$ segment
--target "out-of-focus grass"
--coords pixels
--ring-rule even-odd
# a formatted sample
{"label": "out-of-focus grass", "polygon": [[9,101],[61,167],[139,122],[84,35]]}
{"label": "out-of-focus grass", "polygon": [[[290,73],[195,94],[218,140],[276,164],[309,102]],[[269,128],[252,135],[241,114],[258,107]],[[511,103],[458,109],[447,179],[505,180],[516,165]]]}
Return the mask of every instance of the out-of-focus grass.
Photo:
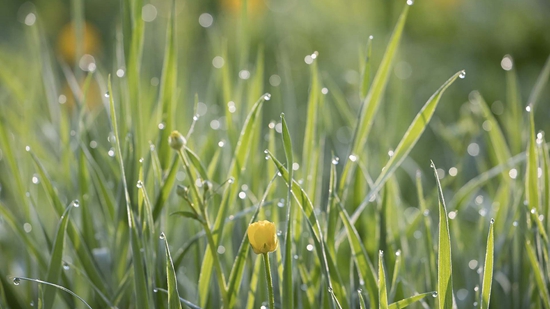
{"label": "out-of-focus grass", "polygon": [[[267,286],[259,257],[250,252],[245,230],[250,222],[266,219],[277,224],[280,246],[271,259],[276,308],[453,308],[550,308],[548,241],[550,202],[550,160],[543,130],[547,129],[549,61],[547,49],[527,61],[530,49],[520,37],[503,38],[496,32],[491,47],[503,45],[493,66],[482,64],[475,56],[490,48],[480,46],[477,32],[467,43],[460,33],[482,20],[451,8],[470,10],[467,2],[437,1],[432,9],[424,4],[352,4],[347,7],[327,1],[305,4],[289,1],[259,3],[254,0],[203,4],[174,1],[144,3],[138,0],[124,0],[100,9],[85,1],[70,1],[70,20],[55,20],[56,14],[40,3],[15,6],[9,1],[1,6],[15,12],[0,53],[0,307],[91,308],[203,308],[267,306]],[[183,132],[187,143],[176,152],[167,140],[172,130]],[[435,21],[446,16],[443,29],[417,27],[422,17]],[[375,37],[348,27],[357,19],[365,19]],[[59,48],[54,31],[71,20],[66,37]],[[528,3],[517,6],[516,19],[535,9]],[[509,27],[488,17],[484,29]],[[430,41],[444,34],[449,49]],[[469,44],[473,52],[458,56],[463,44]],[[528,21],[533,24],[545,24],[536,13]],[[107,21],[103,25],[95,14],[104,10]],[[441,17],[428,13],[441,8]],[[533,30],[524,24],[517,32]]]}

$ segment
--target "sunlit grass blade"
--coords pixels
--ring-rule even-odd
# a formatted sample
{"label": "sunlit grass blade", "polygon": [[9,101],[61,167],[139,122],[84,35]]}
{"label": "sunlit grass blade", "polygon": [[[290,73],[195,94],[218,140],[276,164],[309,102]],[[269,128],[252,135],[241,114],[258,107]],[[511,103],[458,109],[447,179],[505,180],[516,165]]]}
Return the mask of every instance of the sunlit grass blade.
{"label": "sunlit grass blade", "polygon": [[369,89],[372,61],[371,62],[372,46],[373,36],[371,35],[368,39],[366,49],[366,58],[363,65],[362,69],[362,73],[360,93],[360,97],[363,101],[366,97]]}
{"label": "sunlit grass blade", "polygon": [[367,307],[361,290],[358,290],[358,294],[360,303],[359,306],[360,304],[360,309],[367,309]]}
{"label": "sunlit grass blade", "polygon": [[408,307],[411,304],[421,300],[426,297],[428,296],[432,296],[437,295],[436,292],[429,292],[427,293],[419,294],[393,303],[389,305],[389,309],[400,309]]}
{"label": "sunlit grass blade", "polygon": [[491,292],[493,275],[494,257],[494,221],[495,220],[491,219],[489,230],[485,259],[485,263],[483,269],[484,273],[483,275],[482,294],[481,305],[480,309],[488,309],[489,307]]}
{"label": "sunlit grass blade", "polygon": [[[312,170],[317,163],[310,159],[317,143],[316,136],[317,131],[316,127],[318,123],[318,112],[320,89],[317,65],[317,61],[315,59],[311,65],[310,73],[311,75],[310,90],[308,100],[307,114],[302,154],[303,178],[306,179],[306,192],[311,195],[313,193],[307,189],[311,187],[311,181],[307,181]],[[291,165],[288,165],[290,174],[291,169]]]}
{"label": "sunlit grass blade", "polygon": [[424,193],[422,184],[421,173],[420,171],[417,171],[416,180],[418,200],[419,201],[420,211],[422,211],[425,231],[426,234],[425,238],[426,251],[429,257],[428,268],[430,271],[430,277],[426,281],[428,286],[432,286],[432,284],[436,282],[436,262],[435,253],[433,249],[432,226],[432,222],[430,217],[423,214],[429,214],[429,210],[424,197]]}
{"label": "sunlit grass blade", "polygon": [[[214,241],[218,243],[222,232],[229,206],[236,198],[239,188],[238,183],[242,172],[246,166],[246,161],[251,150],[249,147],[253,136],[253,130],[257,127],[256,123],[260,117],[260,114],[264,101],[271,98],[270,94],[264,94],[254,105],[246,119],[234,152],[234,156],[231,162],[228,179],[233,179],[233,185],[229,186],[223,194],[221,203],[218,210],[218,213],[212,228]],[[199,295],[200,305],[204,307],[208,299],[210,281],[213,268],[213,258],[210,250],[206,250],[203,260],[199,280]]]}
{"label": "sunlit grass blade", "polygon": [[254,264],[252,272],[252,276],[250,282],[250,288],[248,292],[248,296],[246,308],[249,309],[253,309],[254,307],[255,300],[257,291],[259,286],[258,282],[261,271],[261,266],[262,258],[258,256],[256,256],[254,260]]}
{"label": "sunlit grass blade", "polygon": [[547,59],[543,68],[537,79],[536,83],[531,92],[528,99],[528,104],[532,105],[533,110],[535,108],[541,93],[550,76],[550,55]]}
{"label": "sunlit grass blade", "polygon": [[[293,277],[292,279],[293,267],[292,244],[293,236],[292,238],[293,228],[293,213],[291,195],[292,197],[292,186],[288,186],[287,199],[287,230],[285,234],[285,246],[283,266],[283,279],[282,304],[284,308],[293,308],[294,304]],[[289,179],[293,180],[293,171],[292,167],[293,161],[293,154],[291,138],[288,129],[287,123],[283,114],[281,114],[282,126],[282,136],[289,176]],[[316,95],[310,92],[310,98]],[[311,99],[310,100],[310,104],[316,104]],[[318,77],[311,77],[316,80]]]}
{"label": "sunlit grass blade", "polygon": [[416,116],[399,143],[393,154],[382,170],[370,192],[360,206],[356,209],[351,218],[353,224],[357,220],[362,211],[364,210],[373,194],[380,190],[387,180],[392,176],[395,171],[402,163],[415,145],[427,126],[429,121],[433,115],[442,95],[449,86],[465,72],[461,71],[456,73],[443,84],[428,100]]}
{"label": "sunlit grass blade", "polygon": [[539,263],[536,256],[535,250],[532,243],[527,239],[525,244],[528,257],[529,261],[531,265],[532,271],[539,294],[540,298],[546,309],[550,308],[550,296],[548,292],[548,288],[545,281],[543,273],[544,273],[543,268]]}
{"label": "sunlit grass blade", "polygon": [[386,281],[386,276],[384,266],[383,251],[379,251],[379,275],[378,277],[379,281],[378,286],[379,304],[378,308],[381,309],[388,309],[388,299]]}
{"label": "sunlit grass blade", "polygon": [[177,285],[176,274],[173,263],[169,247],[168,242],[164,233],[161,233],[160,238],[164,240],[165,248],[166,262],[165,260],[166,266],[167,283],[168,299],[168,308],[173,309],[180,309],[182,308],[181,304],[178,290]]}
{"label": "sunlit grass blade", "polygon": [[358,233],[351,221],[346,211],[340,203],[337,203],[339,207],[340,216],[345,226],[354,259],[358,269],[360,278],[365,282],[371,308],[378,308],[379,301],[378,300],[378,283],[373,265],[369,258]]}
{"label": "sunlit grass blade", "polygon": [[163,171],[168,169],[170,162],[171,150],[167,142],[171,131],[176,129],[174,121],[175,117],[175,103],[177,88],[177,57],[176,34],[176,15],[175,0],[171,0],[172,3],[167,25],[165,51],[162,75],[161,79],[160,90],[159,105],[161,112],[161,116],[160,123],[164,123],[165,129],[160,131],[159,136],[158,154]]}
{"label": "sunlit grass blade", "polygon": [[[202,308],[185,299],[181,297],[179,297],[179,301],[184,304],[188,307],[192,309],[200,309]],[[156,291],[159,291],[165,293],[170,293],[166,290],[161,288],[156,288]]]}
{"label": "sunlit grass blade", "polygon": [[[66,209],[58,225],[50,261],[46,278],[46,281],[55,284],[59,281],[62,269],[62,260],[67,226],[69,221],[69,214],[74,204],[76,207],[79,204],[71,203]],[[44,290],[43,309],[52,309],[57,290],[51,286],[46,286]]]}
{"label": "sunlit grass blade", "polygon": [[391,285],[391,289],[389,295],[389,299],[390,301],[394,300],[395,294],[397,290],[398,280],[399,275],[401,267],[402,259],[401,250],[398,250],[395,254],[395,262],[393,270],[393,275]]}
{"label": "sunlit grass blade", "polygon": [[173,188],[176,179],[176,175],[178,171],[179,166],[179,162],[177,156],[174,156],[170,169],[167,175],[163,180],[160,191],[155,202],[153,210],[153,219],[155,222],[157,221]]}
{"label": "sunlit grass blade", "polygon": [[438,306],[439,309],[453,309],[453,294],[452,271],[451,249],[450,236],[447,212],[442,190],[435,164],[432,161],[431,165],[434,171],[434,176],[436,179],[438,189],[439,205],[439,226],[438,257],[438,284],[437,288]]}
{"label": "sunlit grass blade", "polygon": [[129,194],[120,142],[115,106],[114,102],[110,75],[109,77],[108,85],[110,96],[110,117],[113,133],[115,137],[115,149],[121,173],[125,203],[128,227],[130,231],[130,240],[132,251],[132,255],[134,275],[134,283],[136,302],[136,308],[140,309],[151,308],[150,297],[150,293],[148,286],[143,256],[141,250],[141,240],[138,233],[134,216],[131,207],[131,200]]}
{"label": "sunlit grass blade", "polygon": [[195,168],[198,172],[200,176],[203,180],[205,180],[209,179],[208,174],[206,170],[199,157],[193,151],[186,147],[185,148],[186,153],[190,160],[190,162]]}
{"label": "sunlit grass blade", "polygon": [[46,281],[42,281],[42,280],[23,277],[13,277],[14,283],[20,284],[19,283],[21,280],[34,282],[40,284],[46,285],[46,286],[55,288],[66,292],[77,298],[88,308],[92,309],[92,307],[82,298],[78,295],[72,291],[62,286]]}
{"label": "sunlit grass blade", "polygon": [[[408,5],[405,5],[394,29],[379,67],[373,80],[370,88],[363,103],[352,144],[350,150],[350,154],[357,154],[361,153],[371,129],[375,116],[381,102],[383,94],[388,82],[393,61],[397,52],[399,43],[404,27],[409,7]],[[351,164],[348,159],[344,168],[339,189],[340,196],[346,183]]]}

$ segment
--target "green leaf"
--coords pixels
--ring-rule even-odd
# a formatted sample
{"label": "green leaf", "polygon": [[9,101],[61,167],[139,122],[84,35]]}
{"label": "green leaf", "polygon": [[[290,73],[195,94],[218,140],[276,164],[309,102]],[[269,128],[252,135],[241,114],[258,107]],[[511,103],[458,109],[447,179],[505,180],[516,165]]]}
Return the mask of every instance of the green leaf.
{"label": "green leaf", "polygon": [[360,309],[365,309],[367,308],[366,305],[365,301],[363,297],[362,292],[361,290],[358,290],[358,292],[360,303]]}
{"label": "green leaf", "polygon": [[429,292],[427,293],[419,294],[390,304],[389,309],[400,309],[405,308],[411,304],[421,300],[427,296],[430,295],[437,295],[436,292]]}
{"label": "green leaf", "polygon": [[[264,94],[255,104],[246,119],[234,152],[234,156],[230,165],[228,178],[232,178],[234,182],[223,194],[222,199],[215,222],[212,228],[214,241],[219,242],[222,232],[229,205],[233,203],[237,195],[239,188],[238,184],[241,173],[246,167],[246,161],[251,150],[249,147],[253,135],[253,131],[256,127],[256,123],[260,117],[260,113],[264,101],[270,99],[270,94]],[[211,252],[207,249],[204,256],[199,277],[199,296],[201,307],[205,307],[208,300],[209,288],[213,266],[213,258]]]}
{"label": "green leaf", "polygon": [[351,218],[353,223],[357,220],[360,214],[366,207],[373,194],[379,191],[388,179],[392,176],[395,171],[402,163],[415,145],[427,126],[429,121],[433,115],[442,95],[445,91],[464,71],[461,71],[456,73],[443,84],[428,100],[416,116],[396,148],[393,155],[382,169],[382,171],[375,182],[374,187],[354,213]]}
{"label": "green leaf", "polygon": [[435,164],[432,162],[431,166],[432,166],[437,183],[439,202],[439,230],[438,253],[438,285],[437,289],[438,301],[438,309],[453,309],[453,296],[452,273],[451,246],[447,212],[442,190]]}
{"label": "green leaf", "polygon": [[165,247],[166,261],[167,286],[168,296],[168,308],[173,309],[180,309],[182,308],[181,304],[179,300],[179,291],[178,293],[176,274],[171,256],[169,247],[168,242],[164,233],[161,233],[160,238],[164,240]]}
{"label": "green leaf", "polygon": [[176,154],[174,157],[168,175],[164,179],[163,183],[161,185],[161,189],[157,197],[153,210],[153,219],[156,223],[161,213],[162,209],[163,209],[171,191],[173,189],[177,174],[179,166],[179,162]]}
{"label": "green leaf", "polygon": [[535,250],[532,243],[528,240],[526,240],[525,245],[527,250],[527,254],[533,271],[532,273],[534,276],[535,282],[539,292],[540,297],[546,309],[550,308],[550,297],[543,273],[544,273],[543,267],[538,263],[536,255]]}
{"label": "green leaf", "polygon": [[361,82],[360,97],[363,101],[366,97],[369,89],[370,82],[371,68],[371,64],[372,44],[373,36],[370,36],[367,42],[367,48],[366,57],[362,70],[362,77]]}
{"label": "green leaf", "polygon": [[[46,281],[56,284],[59,280],[62,270],[62,260],[67,227],[69,220],[69,213],[73,206],[79,204],[71,203],[65,210],[58,225],[57,229],[51,257],[46,277]],[[47,286],[44,291],[43,309],[52,309],[55,298],[57,289],[51,286]]]}
{"label": "green leaf", "polygon": [[[293,218],[292,202],[291,198],[292,194],[292,186],[288,186],[287,199],[287,231],[285,235],[285,246],[283,268],[283,276],[282,307],[290,309],[294,307],[293,286],[293,280],[292,276],[293,270],[292,242]],[[282,126],[282,136],[289,176],[289,179],[293,179],[293,171],[292,167],[293,161],[293,155],[292,144],[286,120],[283,113],[281,114]],[[310,98],[315,95],[310,92]],[[310,104],[316,104],[310,100]],[[314,79],[318,79],[315,75]]]}
{"label": "green leaf", "polygon": [[489,307],[491,291],[493,275],[494,249],[494,221],[495,220],[491,219],[489,230],[485,259],[485,263],[483,269],[484,271],[482,289],[482,294],[481,305],[480,309],[488,309]]}
{"label": "green leaf", "polygon": [[550,76],[550,56],[549,56],[538,78],[529,96],[528,103],[528,104],[532,105],[533,111],[537,103],[543,88],[548,81],[548,80]]}
{"label": "green leaf", "polygon": [[171,216],[175,215],[184,217],[194,219],[200,222],[202,222],[202,220],[196,213],[188,211],[178,211],[170,214]]}
{"label": "green leaf", "polygon": [[379,287],[378,285],[379,291],[378,290],[379,298],[379,309],[388,309],[388,299],[386,281],[386,277],[384,267],[383,255],[383,251],[380,251],[379,254]]}

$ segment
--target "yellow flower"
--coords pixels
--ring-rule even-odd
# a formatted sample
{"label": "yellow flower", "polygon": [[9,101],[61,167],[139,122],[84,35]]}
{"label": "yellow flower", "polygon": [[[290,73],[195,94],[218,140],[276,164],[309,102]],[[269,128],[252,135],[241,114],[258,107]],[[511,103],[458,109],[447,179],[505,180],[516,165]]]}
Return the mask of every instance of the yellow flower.
{"label": "yellow flower", "polygon": [[170,135],[168,139],[169,145],[173,149],[178,151],[183,148],[183,147],[186,143],[186,141],[184,137],[178,131],[174,130]]}
{"label": "yellow flower", "polygon": [[247,233],[249,240],[254,252],[257,254],[272,252],[276,250],[278,246],[278,241],[275,224],[267,220],[263,220],[249,225]]}

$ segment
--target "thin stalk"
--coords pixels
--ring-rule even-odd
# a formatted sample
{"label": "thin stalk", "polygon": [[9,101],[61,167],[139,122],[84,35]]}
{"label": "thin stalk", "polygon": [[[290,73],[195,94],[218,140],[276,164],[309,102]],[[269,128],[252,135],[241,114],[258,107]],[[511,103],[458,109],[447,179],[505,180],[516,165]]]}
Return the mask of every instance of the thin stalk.
{"label": "thin stalk", "polygon": [[269,259],[268,253],[264,253],[262,254],[263,256],[265,269],[267,281],[269,298],[269,307],[270,309],[274,309],[275,308],[274,303],[274,293],[273,288],[272,277],[270,268]]}
{"label": "thin stalk", "polygon": [[[206,208],[205,199],[201,199],[199,191],[195,181],[194,181],[189,162],[186,157],[182,148],[177,152],[187,173],[190,179],[192,189],[198,203],[198,208],[200,211],[203,218],[202,223],[212,255],[214,263],[216,270],[216,275],[221,294],[222,294],[223,307],[227,309],[229,308],[229,300],[227,290],[226,282],[219,258],[216,249],[216,245],[212,233],[208,217],[206,213]],[[192,205],[190,206],[196,211]]]}

